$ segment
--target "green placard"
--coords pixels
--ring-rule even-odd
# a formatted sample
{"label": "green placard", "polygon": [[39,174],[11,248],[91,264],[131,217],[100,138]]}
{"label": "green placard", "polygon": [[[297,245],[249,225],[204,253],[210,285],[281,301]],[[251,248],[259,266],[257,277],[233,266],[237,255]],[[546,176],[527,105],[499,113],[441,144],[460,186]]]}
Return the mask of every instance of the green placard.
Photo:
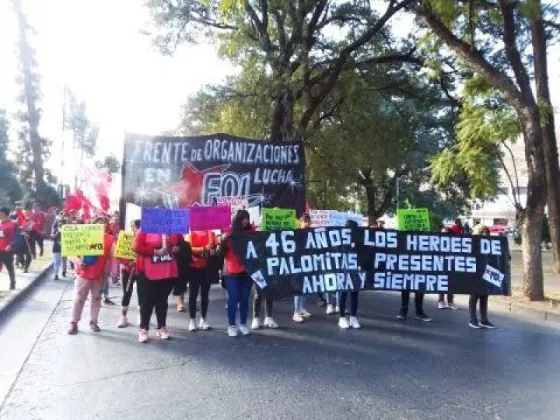
{"label": "green placard", "polygon": [[263,208],[261,215],[261,229],[266,231],[281,230],[294,230],[296,227],[296,211],[292,209],[271,209]]}
{"label": "green placard", "polygon": [[398,225],[398,230],[405,231],[430,231],[430,217],[428,209],[400,209],[397,211]]}
{"label": "green placard", "polygon": [[98,256],[104,254],[104,238],[105,226],[101,224],[92,224],[72,225],[61,225],[61,252],[63,256]]}

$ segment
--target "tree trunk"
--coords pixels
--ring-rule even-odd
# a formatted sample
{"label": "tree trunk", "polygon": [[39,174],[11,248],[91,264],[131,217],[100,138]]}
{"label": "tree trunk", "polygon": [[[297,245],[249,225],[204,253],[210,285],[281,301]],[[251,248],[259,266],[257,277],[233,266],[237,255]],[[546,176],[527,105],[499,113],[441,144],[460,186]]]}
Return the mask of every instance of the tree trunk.
{"label": "tree trunk", "polygon": [[282,87],[279,93],[278,92],[274,101],[274,108],[271,135],[271,140],[276,142],[281,141],[291,141],[296,140],[296,136],[294,128],[294,119],[293,121],[294,114],[295,98],[288,87]]}
{"label": "tree trunk", "polygon": [[525,211],[519,218],[519,223],[522,242],[523,274],[523,295],[532,301],[537,301],[544,300],[544,286],[542,281],[535,281],[535,279],[542,279],[543,275],[541,246],[542,218],[544,213]]}
{"label": "tree trunk", "polygon": [[527,164],[528,182],[527,187],[528,191],[526,209],[520,214],[519,221],[521,229],[523,260],[523,292],[525,297],[532,301],[544,300],[544,287],[542,261],[542,248],[541,244],[542,234],[542,226],[546,201],[547,186],[546,181],[546,173],[542,131],[540,123],[540,117],[538,105],[534,102],[518,112],[524,135],[525,145],[525,156]]}
{"label": "tree trunk", "polygon": [[41,138],[38,131],[40,116],[36,103],[38,99],[37,85],[38,79],[33,70],[34,55],[29,43],[27,36],[29,26],[26,18],[23,12],[20,0],[13,0],[14,9],[17,17],[19,29],[19,56],[21,68],[23,85],[23,98],[27,113],[27,122],[29,126],[29,138],[32,155],[33,165],[33,170],[35,181],[35,191],[40,190],[44,183],[44,173]]}
{"label": "tree trunk", "polygon": [[542,17],[542,6],[540,0],[535,0],[538,12],[531,22],[532,42],[534,58],[533,62],[534,66],[537,95],[537,101],[549,109],[540,111],[547,113],[546,120],[543,130],[543,142],[546,164],[547,194],[547,199],[549,223],[555,272],[560,274],[560,171],[557,141],[555,131],[554,114],[552,110],[549,86],[547,62],[547,49],[546,34]]}

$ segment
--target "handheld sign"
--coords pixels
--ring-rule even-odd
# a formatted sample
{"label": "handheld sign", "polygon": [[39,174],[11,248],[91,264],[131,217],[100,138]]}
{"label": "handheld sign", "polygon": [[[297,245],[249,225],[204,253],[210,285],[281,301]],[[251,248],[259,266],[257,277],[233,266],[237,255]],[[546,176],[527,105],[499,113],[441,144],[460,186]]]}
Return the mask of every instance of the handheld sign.
{"label": "handheld sign", "polygon": [[186,234],[189,230],[189,210],[183,209],[148,208],[143,207],[141,215],[141,231],[147,233],[170,234]]}
{"label": "handheld sign", "polygon": [[328,210],[311,210],[310,214],[311,224],[312,227],[324,227],[329,226],[329,215],[330,211]]}
{"label": "handheld sign", "polygon": [[120,231],[118,237],[115,249],[114,257],[118,258],[130,260],[136,260],[136,254],[133,249],[134,243],[134,235],[132,232]]}
{"label": "handheld sign", "polygon": [[260,218],[261,220],[260,212],[260,208],[258,207],[249,207],[247,210],[249,214],[251,223],[256,226],[260,226]]}
{"label": "handheld sign", "polygon": [[268,231],[277,230],[290,230],[296,228],[296,211],[292,209],[277,209],[263,208],[261,215],[262,220],[261,225],[262,230]]}
{"label": "handheld sign", "polygon": [[191,231],[201,231],[226,228],[231,225],[231,208],[228,204],[224,206],[208,206],[194,207],[190,209],[190,227]]}
{"label": "handheld sign", "polygon": [[104,254],[104,238],[105,226],[100,224],[91,224],[75,225],[69,224],[61,226],[61,252],[63,256],[70,256],[74,257],[81,256],[99,256]]}
{"label": "handheld sign", "polygon": [[430,217],[428,209],[400,209],[397,211],[398,225],[398,230],[405,231],[430,231]]}
{"label": "handheld sign", "polygon": [[231,212],[232,218],[236,214],[238,210],[242,210],[243,209],[248,210],[249,206],[249,199],[245,196],[241,196],[237,197],[217,197],[216,202],[218,206],[231,206]]}

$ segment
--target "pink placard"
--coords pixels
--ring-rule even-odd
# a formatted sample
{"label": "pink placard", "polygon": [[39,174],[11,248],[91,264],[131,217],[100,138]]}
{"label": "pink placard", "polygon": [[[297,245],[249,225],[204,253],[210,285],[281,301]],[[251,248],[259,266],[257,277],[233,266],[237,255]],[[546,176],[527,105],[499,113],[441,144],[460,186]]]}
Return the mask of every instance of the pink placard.
{"label": "pink placard", "polygon": [[193,207],[189,209],[190,225],[190,231],[200,231],[218,229],[222,229],[231,226],[231,206],[227,205],[225,206],[207,206]]}

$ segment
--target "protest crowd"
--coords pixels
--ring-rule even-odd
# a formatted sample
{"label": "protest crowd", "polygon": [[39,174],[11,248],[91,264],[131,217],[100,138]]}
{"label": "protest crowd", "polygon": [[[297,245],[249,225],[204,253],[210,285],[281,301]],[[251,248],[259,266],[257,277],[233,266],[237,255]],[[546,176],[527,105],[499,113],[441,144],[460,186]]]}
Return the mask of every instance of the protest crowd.
{"label": "protest crowd", "polygon": [[[61,212],[50,225],[53,248],[54,280],[66,275],[71,267],[75,273],[75,289],[69,334],[77,334],[86,299],[90,298],[90,316],[89,325],[92,331],[100,331],[98,320],[102,302],[107,305],[115,304],[108,297],[108,284],[120,282],[122,286],[121,313],[116,324],[120,329],[130,325],[128,314],[134,288],[137,293],[139,337],[141,344],[149,341],[148,331],[154,311],[157,328],[156,335],[164,340],[169,339],[167,326],[168,298],[173,293],[177,311],[189,313],[188,327],[189,331],[206,330],[211,328],[207,319],[210,289],[213,284],[222,284],[226,297],[227,334],[232,337],[249,334],[254,330],[264,327],[274,329],[280,327],[273,316],[274,299],[267,296],[250,275],[233,248],[230,236],[255,232],[257,228],[252,224],[248,210],[240,209],[233,212],[231,225],[219,231],[212,229],[191,231],[187,234],[168,234],[144,232],[142,220],[134,220],[127,231],[120,231],[120,212],[93,217],[88,222],[75,211]],[[45,236],[48,219],[36,205],[34,210],[26,214],[17,209],[11,216],[7,208],[0,209],[0,257],[10,276],[14,278],[14,255],[25,271],[35,251]],[[317,305],[326,308],[326,315],[338,315],[338,326],[342,329],[357,329],[361,327],[358,314],[360,289],[315,294]],[[95,255],[63,255],[63,232],[68,231],[68,242],[71,243],[72,226],[82,229],[89,225],[102,235],[102,240]],[[487,317],[488,295],[471,294],[469,327],[491,329],[495,327]],[[306,322],[312,315],[305,307],[307,295],[294,295],[293,300],[293,321],[299,323]],[[432,319],[424,312],[424,293],[416,291],[414,298],[414,319],[429,323]],[[402,321],[407,318],[411,292],[403,289],[397,319]],[[456,309],[452,293],[439,293],[439,309]],[[297,221],[298,229],[313,230],[310,215],[306,213]],[[458,222],[451,228],[441,229],[448,235],[464,234]],[[476,226],[473,235],[489,235],[488,227]],[[16,232],[25,239],[23,251],[17,246]],[[252,322],[249,328],[249,302],[253,290]],[[368,227],[377,231],[385,229],[381,221]],[[344,226],[353,229],[358,227],[357,221],[348,220]],[[477,304],[480,308],[480,323],[477,316]],[[200,294],[200,308],[196,303]],[[264,319],[260,316],[264,305]]]}

